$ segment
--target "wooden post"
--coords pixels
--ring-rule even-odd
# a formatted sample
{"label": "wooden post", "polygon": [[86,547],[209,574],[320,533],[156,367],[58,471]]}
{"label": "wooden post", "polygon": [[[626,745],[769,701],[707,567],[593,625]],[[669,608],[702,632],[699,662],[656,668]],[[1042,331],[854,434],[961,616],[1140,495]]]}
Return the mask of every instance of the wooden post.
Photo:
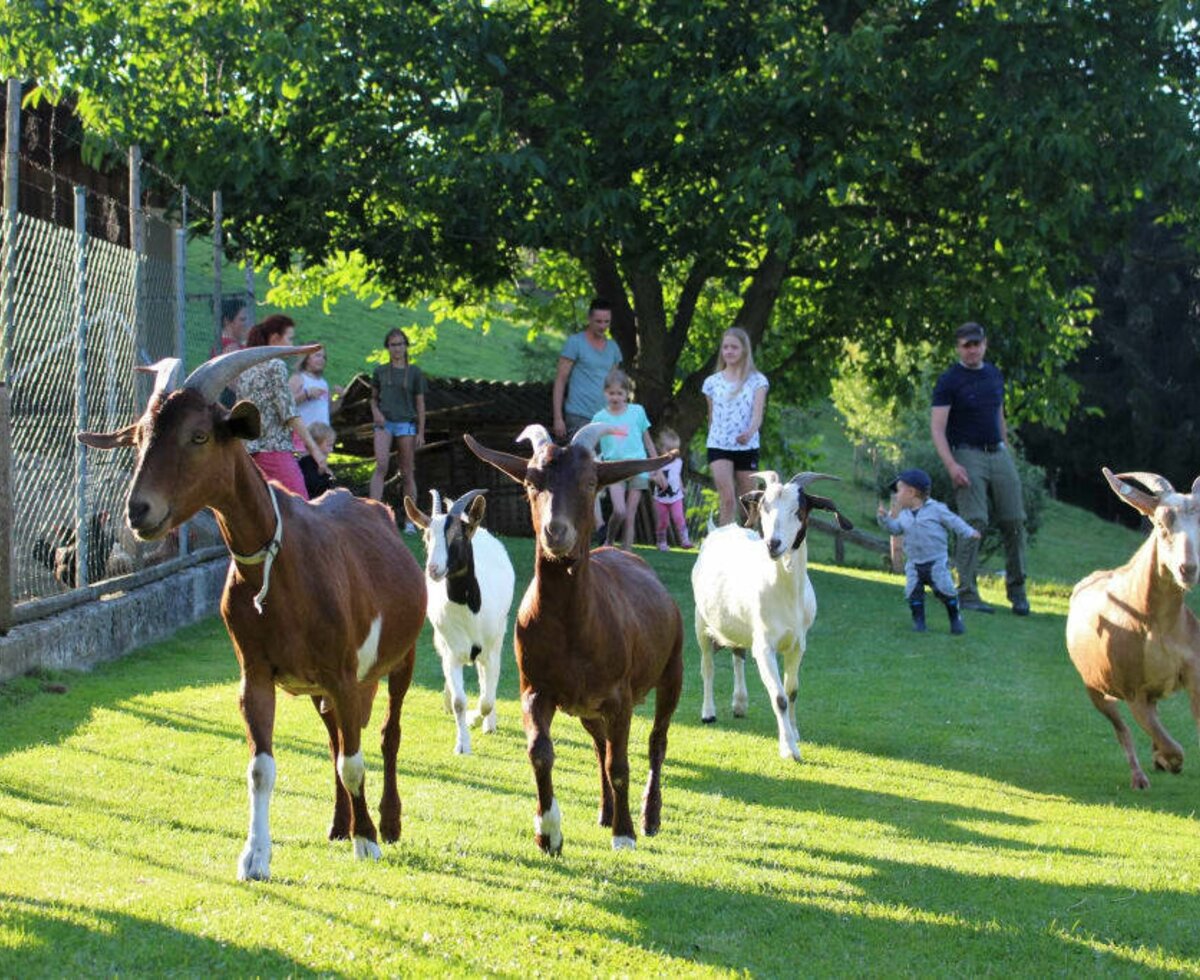
{"label": "wooden post", "polygon": [[[76,185],[74,189],[75,207],[76,279],[76,432],[87,431],[87,269],[86,188]],[[86,586],[88,581],[88,545],[87,464],[86,447],[75,440],[76,462],[76,586]]]}
{"label": "wooden post", "polygon": [[11,379],[12,345],[15,327],[16,303],[16,237],[19,207],[19,161],[21,82],[16,79],[8,79],[6,89],[6,110],[3,203],[4,213],[0,225],[3,230],[3,240],[0,244],[0,324],[0,381]]}
{"label": "wooden post", "polygon": [[222,235],[223,209],[221,191],[214,191],[212,199],[213,217],[212,243],[213,247],[213,305],[214,327],[214,348],[218,353],[222,350],[221,343],[223,294],[222,285],[223,237]]}
{"label": "wooden post", "polygon": [[0,379],[0,634],[6,633],[12,624],[13,593],[12,562],[13,555],[12,540],[13,509],[12,504],[10,403],[8,384]]}
{"label": "wooden post", "polygon": [[[174,238],[175,290],[175,310],[176,332],[175,349],[176,355],[184,364],[185,371],[188,366],[186,362],[186,249],[187,245],[186,230],[182,228],[176,228]],[[181,557],[189,553],[189,525],[186,521],[179,529],[179,553]]]}

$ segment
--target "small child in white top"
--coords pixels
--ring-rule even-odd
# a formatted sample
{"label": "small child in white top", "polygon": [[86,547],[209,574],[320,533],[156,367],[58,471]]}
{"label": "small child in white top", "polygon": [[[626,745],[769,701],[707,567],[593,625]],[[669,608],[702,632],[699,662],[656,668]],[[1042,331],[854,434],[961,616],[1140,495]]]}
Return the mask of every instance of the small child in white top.
{"label": "small child in white top", "polygon": [[977,538],[980,533],[938,501],[929,498],[932,480],[924,470],[914,468],[902,471],[889,487],[894,494],[890,516],[881,503],[877,510],[877,522],[894,535],[904,535],[906,555],[906,594],[912,615],[914,632],[926,631],[924,597],[925,584],[930,585],[935,595],[946,606],[952,635],[965,634],[954,583],[950,573],[947,548],[947,531],[951,530],[962,536]]}
{"label": "small child in white top", "polygon": [[[673,523],[682,548],[692,548],[684,508],[683,463],[682,458],[676,458],[656,472],[653,476],[652,495],[655,513],[657,547],[661,551],[668,551],[667,534],[669,525]],[[679,435],[672,429],[664,428],[659,431],[657,444],[658,454],[664,455],[680,447]]]}

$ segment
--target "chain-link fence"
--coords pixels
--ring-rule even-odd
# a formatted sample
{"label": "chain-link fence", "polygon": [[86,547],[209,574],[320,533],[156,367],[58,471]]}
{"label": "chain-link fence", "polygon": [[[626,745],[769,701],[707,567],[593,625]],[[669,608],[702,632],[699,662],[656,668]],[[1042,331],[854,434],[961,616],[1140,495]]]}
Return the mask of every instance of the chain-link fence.
{"label": "chain-link fence", "polygon": [[212,520],[201,518],[159,543],[139,543],[124,526],[124,503],[134,460],[132,450],[88,451],[75,438],[79,430],[110,431],[131,424],[143,409],[154,379],[133,369],[168,356],[182,357],[188,371],[207,358],[218,342],[222,302],[238,296],[253,310],[252,277],[224,260],[221,246],[179,230],[189,208],[211,224],[214,215],[180,186],[144,187],[140,157],[129,153],[129,164],[98,172],[84,165],[80,131],[71,118],[42,111],[15,122],[11,83],[5,91],[6,137],[3,224],[0,239],[0,399],[6,400],[8,433],[0,433],[0,460],[12,492],[0,505],[0,549],[0,631],[126,584],[122,576],[143,576],[150,565],[168,569],[203,556],[219,543]]}

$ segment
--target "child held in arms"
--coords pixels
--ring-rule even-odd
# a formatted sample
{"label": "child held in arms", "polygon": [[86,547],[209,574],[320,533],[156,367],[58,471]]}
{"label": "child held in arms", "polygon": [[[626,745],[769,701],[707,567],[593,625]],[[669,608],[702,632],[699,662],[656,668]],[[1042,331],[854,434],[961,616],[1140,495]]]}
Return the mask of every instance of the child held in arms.
{"label": "child held in arms", "polygon": [[913,468],[902,471],[888,487],[893,495],[889,513],[881,503],[876,511],[879,524],[893,535],[903,535],[905,540],[906,597],[911,611],[914,631],[926,632],[924,587],[928,584],[947,609],[951,633],[957,636],[966,632],[959,608],[956,589],[948,567],[947,530],[974,539],[980,533],[939,502],[930,498],[931,478],[924,470]]}

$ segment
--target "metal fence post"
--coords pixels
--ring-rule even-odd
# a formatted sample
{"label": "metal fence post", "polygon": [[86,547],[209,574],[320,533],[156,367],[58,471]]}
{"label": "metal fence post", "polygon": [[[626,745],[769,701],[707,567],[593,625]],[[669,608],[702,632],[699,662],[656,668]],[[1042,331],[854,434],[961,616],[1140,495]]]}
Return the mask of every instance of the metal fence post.
{"label": "metal fence post", "polygon": [[222,225],[223,221],[223,209],[221,191],[214,191],[212,199],[213,211],[213,305],[214,327],[214,349],[218,352],[222,351],[221,337],[223,324],[222,310],[223,304],[222,271],[223,247]]}
{"label": "metal fence post", "polygon": [[[87,193],[85,187],[76,185],[74,189],[75,207],[76,274],[76,311],[77,333],[76,360],[76,432],[87,431],[87,234],[86,219]],[[75,531],[76,563],[76,586],[88,585],[88,544],[87,464],[86,447],[76,440],[76,527]]]}
{"label": "metal fence post", "polygon": [[255,268],[252,261],[246,260],[245,275],[247,302],[247,322],[251,327],[256,323],[255,308],[256,304],[255,287]]}
{"label": "metal fence post", "polygon": [[0,379],[0,634],[6,633],[12,624],[13,586],[12,563],[13,559],[12,536],[13,509],[12,503],[11,454],[11,436],[9,390],[6,382]]}
{"label": "metal fence post", "polygon": [[4,216],[0,224],[3,230],[3,240],[0,244],[3,259],[0,263],[0,318],[0,379],[7,381],[11,378],[12,354],[16,309],[16,236],[18,219],[20,120],[21,82],[10,78],[7,82],[3,199]]}
{"label": "metal fence post", "polygon": [[[185,356],[186,346],[186,298],[187,234],[185,229],[177,228],[174,235],[175,299],[176,338],[175,343],[176,356],[184,363],[185,371],[188,367]],[[181,557],[189,553],[189,521],[180,526],[179,535],[179,553]]]}

